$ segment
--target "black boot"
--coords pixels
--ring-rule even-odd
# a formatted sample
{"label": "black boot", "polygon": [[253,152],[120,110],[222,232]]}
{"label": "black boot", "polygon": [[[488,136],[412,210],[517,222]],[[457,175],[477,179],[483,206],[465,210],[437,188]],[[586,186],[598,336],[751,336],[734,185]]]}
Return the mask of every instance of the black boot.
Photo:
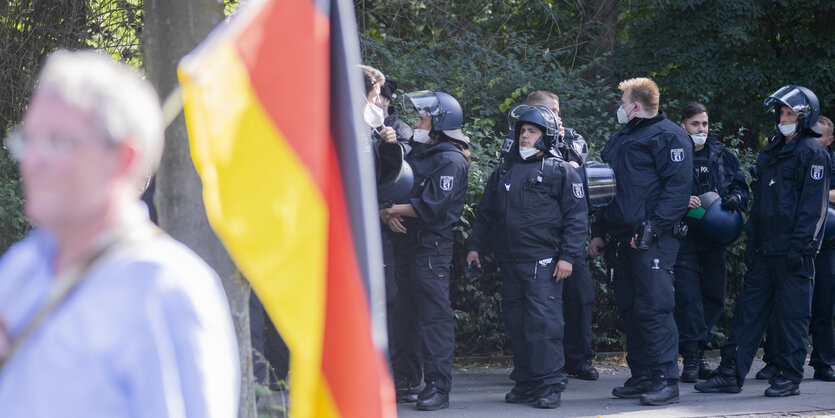
{"label": "black boot", "polygon": [[591,360],[586,360],[577,367],[570,367],[566,366],[565,370],[567,375],[573,377],[579,378],[585,380],[596,380],[599,378],[599,374],[597,370],[593,367]]}
{"label": "black boot", "polygon": [[651,385],[651,380],[649,376],[643,375],[636,376],[633,376],[628,379],[622,387],[617,387],[612,390],[613,396],[625,399],[634,399],[638,398],[643,394],[647,392]]}
{"label": "black boot", "polygon": [[437,387],[434,382],[428,382],[423,391],[419,394],[417,402],[417,410],[430,411],[443,409],[449,407],[449,396],[447,392]]}
{"label": "black boot", "polygon": [[408,378],[398,378],[395,383],[396,403],[416,402],[418,399],[418,395],[420,392],[420,383],[414,383]]}
{"label": "black boot", "polygon": [[551,385],[550,386],[542,387],[537,391],[534,406],[538,408],[547,409],[553,409],[559,407],[561,402],[561,393],[557,385]]}
{"label": "black boot", "polygon": [[782,397],[799,395],[799,384],[792,381],[786,378],[781,374],[778,374],[770,380],[770,387],[765,390],[764,395],[767,397]]}
{"label": "black boot", "polygon": [[814,367],[815,370],[813,378],[819,380],[831,382],[835,382],[835,373],[831,366],[825,365],[827,366],[818,366]]}
{"label": "black boot", "polygon": [[737,393],[741,392],[741,387],[739,386],[739,382],[732,368],[727,368],[723,369],[721,366],[712,372],[707,381],[697,383],[693,386],[695,390],[706,393]]}
{"label": "black boot", "polygon": [[699,365],[699,352],[688,352],[682,354],[683,360],[683,368],[680,380],[687,383],[695,383],[698,381]]}
{"label": "black boot", "polygon": [[708,379],[712,371],[707,360],[705,358],[703,352],[699,361],[699,365],[698,378],[702,380]]}
{"label": "black boot", "polygon": [[646,392],[640,396],[640,403],[644,405],[661,406],[680,402],[678,383],[676,380],[669,380],[662,374],[654,374],[651,385]]}
{"label": "black boot", "polygon": [[777,375],[778,370],[776,366],[770,363],[766,363],[766,364],[756,375],[756,379],[761,380],[770,380]]}
{"label": "black boot", "polygon": [[536,393],[537,395],[536,385],[530,382],[523,382],[521,383],[517,383],[511,391],[505,395],[505,401],[508,403],[528,403],[536,400]]}

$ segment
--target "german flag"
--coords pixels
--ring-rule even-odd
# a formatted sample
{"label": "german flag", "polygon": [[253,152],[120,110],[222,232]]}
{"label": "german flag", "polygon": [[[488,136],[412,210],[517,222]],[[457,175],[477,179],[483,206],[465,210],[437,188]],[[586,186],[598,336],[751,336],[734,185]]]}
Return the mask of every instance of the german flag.
{"label": "german flag", "polygon": [[361,133],[359,111],[364,95],[359,68],[359,47],[352,2],[336,0],[248,1],[229,24],[220,26],[203,43],[181,61],[179,71],[192,157],[203,184],[203,194],[209,221],[242,272],[246,275],[290,349],[290,414],[296,417],[384,417],[396,415],[393,388],[381,347],[385,340],[385,326],[372,326],[369,289],[382,288],[382,267],[372,161]]}

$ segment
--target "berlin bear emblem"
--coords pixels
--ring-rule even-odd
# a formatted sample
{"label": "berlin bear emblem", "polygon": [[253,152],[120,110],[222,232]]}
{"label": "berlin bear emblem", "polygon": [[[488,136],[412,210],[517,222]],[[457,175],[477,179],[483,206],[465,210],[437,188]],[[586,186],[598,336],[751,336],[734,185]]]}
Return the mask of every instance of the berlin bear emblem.
{"label": "berlin bear emblem", "polygon": [[822,165],[812,165],[810,174],[812,179],[817,180],[819,180],[823,178],[823,174],[824,168]]}
{"label": "berlin bear emblem", "polygon": [[684,160],[684,150],[685,149],[681,148],[670,149],[670,154],[672,162],[680,162]]}
{"label": "berlin bear emblem", "polygon": [[440,188],[445,191],[449,191],[452,190],[454,182],[454,177],[452,176],[441,176],[440,179]]}
{"label": "berlin bear emblem", "polygon": [[582,183],[572,183],[572,187],[574,196],[579,199],[583,198],[584,196],[584,189]]}

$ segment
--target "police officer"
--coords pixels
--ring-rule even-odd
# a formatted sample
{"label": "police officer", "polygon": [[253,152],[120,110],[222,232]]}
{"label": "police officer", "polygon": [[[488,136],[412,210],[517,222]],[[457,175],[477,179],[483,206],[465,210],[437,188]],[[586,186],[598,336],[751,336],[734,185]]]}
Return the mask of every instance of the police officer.
{"label": "police officer", "polygon": [[[449,296],[449,281],[453,243],[452,228],[459,220],[465,203],[470,160],[468,148],[469,140],[461,131],[463,116],[459,103],[447,93],[425,91],[407,94],[404,107],[420,111],[413,140],[423,145],[413,148],[407,159],[414,172],[415,182],[406,204],[396,204],[380,211],[381,218],[395,234],[393,240],[397,262],[397,293],[395,319],[396,323],[395,332],[397,355],[393,360],[397,396],[404,400],[405,396],[418,388],[422,371],[425,387],[417,397],[417,409],[422,410],[436,410],[448,407],[454,344],[453,319]],[[426,131],[426,136],[417,134]]]}
{"label": "police officer", "polygon": [[[592,325],[592,308],[594,301],[594,289],[591,275],[586,262],[584,261],[573,264],[573,272],[563,283],[563,314],[565,321],[563,344],[565,359],[565,373],[569,376],[587,380],[597,380],[600,374],[592,365],[593,353],[591,347],[593,338]],[[564,127],[559,116],[560,106],[558,96],[550,91],[538,90],[528,94],[524,103],[528,106],[543,106],[551,110],[556,117],[559,128],[559,137],[554,140],[554,147],[562,158],[576,168],[585,164],[588,151],[588,145],[584,138],[572,128]],[[503,150],[511,150],[515,144],[515,124],[516,117],[512,115],[513,124],[503,146]],[[513,153],[505,152],[504,159]],[[515,109],[526,109],[524,105]]]}
{"label": "police officer", "polygon": [[[813,377],[819,380],[835,382],[835,373],[832,368],[835,363],[835,332],[833,332],[833,318],[835,318],[835,239],[830,239],[823,242],[821,249],[815,260],[815,278],[813,291],[810,330],[813,348],[809,363],[815,370]],[[822,115],[818,119],[817,126],[821,136],[815,139],[825,148],[830,164],[830,180],[828,198],[829,203],[835,203],[835,152],[830,148],[833,141],[833,122],[828,118]]]}
{"label": "police officer", "polygon": [[[727,278],[725,262],[726,243],[718,243],[691,231],[682,241],[675,267],[675,318],[679,333],[679,351],[683,359],[684,367],[681,376],[682,382],[697,382],[698,378],[707,379],[710,370],[703,356],[703,349],[709,343],[713,327],[723,311]],[[715,136],[708,136],[709,120],[707,110],[702,104],[693,103],[684,107],[681,112],[682,127],[687,131],[695,147],[693,162],[694,170],[689,209],[697,209],[703,205],[698,196],[708,192],[715,192],[722,198],[720,207],[732,211],[747,209],[748,188],[738,160]]]}
{"label": "police officer", "polygon": [[754,168],[752,187],[754,194],[753,206],[746,227],[746,260],[748,267],[742,292],[738,297],[728,340],[722,350],[722,361],[706,382],[696,383],[695,389],[704,392],[737,393],[741,391],[769,318],[774,315],[775,327],[771,336],[777,348],[774,361],[777,371],[764,395],[774,397],[797,395],[803,375],[815,268],[813,259],[821,245],[829,185],[830,165],[824,149],[810,136],[819,116],[819,103],[813,92],[805,87],[786,85],[765,99],[765,105],[773,108],[779,131],[760,153]]}
{"label": "police officer", "polygon": [[627,347],[627,361],[632,375],[623,386],[614,388],[613,395],[622,398],[640,398],[641,404],[662,405],[679,402],[677,352],[678,334],[673,316],[674,299],[673,282],[673,265],[680,246],[676,228],[688,207],[692,177],[692,144],[682,129],[667,119],[664,113],[659,111],[659,90],[654,82],[646,78],[634,78],[620,82],[619,89],[623,92],[618,113],[618,122],[626,126],[610,137],[601,154],[602,159],[611,166],[617,179],[617,192],[612,203],[597,214],[588,251],[593,258],[605,254],[614,282],[616,302],[621,312]]}
{"label": "police officer", "polygon": [[586,204],[582,182],[573,166],[550,154],[558,131],[556,117],[549,108],[534,105],[520,115],[515,126],[515,141],[508,158],[491,174],[480,202],[478,214],[470,238],[467,262],[480,265],[479,255],[491,248],[502,270],[502,315],[513,344],[514,369],[510,377],[518,383],[504,399],[510,403],[534,402],[540,408],[557,408],[560,403],[560,395],[564,382],[562,289],[564,279],[570,276],[575,265],[586,263],[582,249],[588,232]]}

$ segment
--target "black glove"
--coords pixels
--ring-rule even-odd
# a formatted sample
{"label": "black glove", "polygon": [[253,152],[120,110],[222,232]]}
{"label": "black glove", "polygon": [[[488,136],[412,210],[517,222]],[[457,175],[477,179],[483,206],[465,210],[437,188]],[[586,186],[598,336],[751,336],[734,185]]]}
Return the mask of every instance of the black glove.
{"label": "black glove", "polygon": [[728,195],[727,195],[721,199],[721,207],[726,210],[735,211],[739,209],[741,201],[740,200],[740,195],[733,193]]}
{"label": "black glove", "polygon": [[799,253],[792,251],[786,256],[786,266],[789,271],[794,271],[799,270],[802,266],[803,256]]}
{"label": "black glove", "polygon": [[478,265],[474,259],[467,267],[465,272],[465,276],[471,284],[476,281],[484,274],[482,267],[478,266]]}

